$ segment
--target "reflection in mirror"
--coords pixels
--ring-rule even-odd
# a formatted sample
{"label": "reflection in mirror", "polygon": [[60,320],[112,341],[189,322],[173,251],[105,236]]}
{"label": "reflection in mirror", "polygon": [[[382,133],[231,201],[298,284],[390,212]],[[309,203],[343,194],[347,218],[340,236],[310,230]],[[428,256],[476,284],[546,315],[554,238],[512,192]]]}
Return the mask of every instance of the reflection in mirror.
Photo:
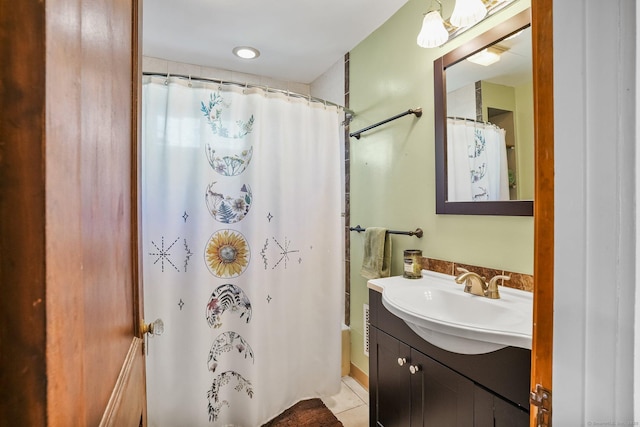
{"label": "reflection in mirror", "polygon": [[436,213],[500,215],[533,215],[534,171],[533,96],[532,77],[530,11],[526,10],[434,61],[436,143]]}

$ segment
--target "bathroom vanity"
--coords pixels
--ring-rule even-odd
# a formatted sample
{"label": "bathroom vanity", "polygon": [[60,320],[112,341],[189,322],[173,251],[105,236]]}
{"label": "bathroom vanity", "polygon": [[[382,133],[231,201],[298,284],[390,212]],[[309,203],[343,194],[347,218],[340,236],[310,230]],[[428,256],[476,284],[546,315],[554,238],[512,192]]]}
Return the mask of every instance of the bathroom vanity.
{"label": "bathroom vanity", "polygon": [[370,425],[388,427],[428,426],[485,427],[529,427],[529,395],[531,350],[510,346],[483,354],[462,354],[448,351],[434,345],[419,336],[400,318],[388,311],[383,304],[381,292],[370,287],[369,294],[370,329],[369,334],[369,373]]}

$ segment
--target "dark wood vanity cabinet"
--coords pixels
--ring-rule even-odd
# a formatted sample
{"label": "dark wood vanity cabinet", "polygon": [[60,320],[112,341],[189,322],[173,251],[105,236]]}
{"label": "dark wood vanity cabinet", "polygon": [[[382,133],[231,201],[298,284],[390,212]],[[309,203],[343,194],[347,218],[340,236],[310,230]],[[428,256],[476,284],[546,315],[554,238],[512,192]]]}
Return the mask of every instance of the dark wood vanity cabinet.
{"label": "dark wood vanity cabinet", "polygon": [[431,345],[418,336],[400,319],[388,312],[382,304],[380,292],[370,291],[369,372],[370,425],[385,427],[521,427],[529,427],[528,399],[529,388],[530,351],[511,347],[481,355],[465,355],[452,353]]}

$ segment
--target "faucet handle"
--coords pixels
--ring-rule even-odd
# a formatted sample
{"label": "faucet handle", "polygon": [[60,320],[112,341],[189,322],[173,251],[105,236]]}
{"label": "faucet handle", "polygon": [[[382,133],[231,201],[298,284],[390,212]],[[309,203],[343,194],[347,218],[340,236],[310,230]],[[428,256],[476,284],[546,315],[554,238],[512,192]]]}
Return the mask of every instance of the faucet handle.
{"label": "faucet handle", "polygon": [[510,276],[502,275],[497,275],[490,279],[490,280],[488,284],[487,291],[487,297],[493,299],[498,299],[500,298],[498,286],[498,281],[502,279],[503,280],[510,280]]}

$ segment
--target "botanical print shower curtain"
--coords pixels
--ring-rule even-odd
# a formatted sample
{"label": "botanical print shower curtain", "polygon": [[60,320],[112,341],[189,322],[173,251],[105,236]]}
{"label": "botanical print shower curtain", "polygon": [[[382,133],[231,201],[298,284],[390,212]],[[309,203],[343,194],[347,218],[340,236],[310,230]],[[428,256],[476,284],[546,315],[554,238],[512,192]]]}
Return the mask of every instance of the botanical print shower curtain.
{"label": "botanical print shower curtain", "polygon": [[338,110],[321,104],[255,89],[170,78],[143,77],[142,219],[142,247],[145,317],[148,322],[160,317],[164,323],[164,335],[148,339],[147,374],[148,421],[150,426],[259,426],[302,399],[332,394],[339,390],[342,273],[340,159]]}
{"label": "botanical print shower curtain", "polygon": [[505,130],[489,123],[482,123],[463,119],[447,118],[447,155],[448,201],[488,201],[509,200],[508,174],[505,138]]}

